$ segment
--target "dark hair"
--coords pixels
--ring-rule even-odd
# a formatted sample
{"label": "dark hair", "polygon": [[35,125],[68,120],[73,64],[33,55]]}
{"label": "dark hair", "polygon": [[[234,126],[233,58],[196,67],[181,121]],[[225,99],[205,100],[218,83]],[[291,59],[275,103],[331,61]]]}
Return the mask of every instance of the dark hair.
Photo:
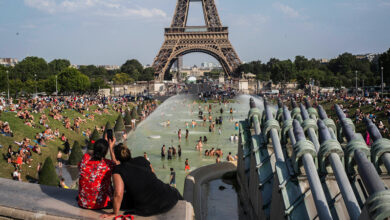
{"label": "dark hair", "polygon": [[120,161],[121,163],[129,161],[132,157],[131,158],[131,153],[127,146],[121,143],[114,147],[114,152],[116,159]]}
{"label": "dark hair", "polygon": [[102,139],[100,139],[94,143],[93,150],[93,155],[92,159],[98,161],[98,160],[102,160],[106,155],[108,151],[109,145],[109,144],[106,140]]}
{"label": "dark hair", "polygon": [[170,167],[170,171],[173,171],[175,169],[171,168]]}

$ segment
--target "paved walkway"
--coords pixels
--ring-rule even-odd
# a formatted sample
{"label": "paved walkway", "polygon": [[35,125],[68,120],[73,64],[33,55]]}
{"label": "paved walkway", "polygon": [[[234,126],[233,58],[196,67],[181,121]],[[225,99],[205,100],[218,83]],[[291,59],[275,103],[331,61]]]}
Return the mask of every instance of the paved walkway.
{"label": "paved walkway", "polygon": [[57,174],[59,177],[59,178],[63,177],[65,181],[65,184],[69,187],[70,187],[74,184],[75,180],[76,179],[73,179],[71,174],[70,174],[66,165],[62,165],[64,166],[61,168],[57,167],[56,170]]}
{"label": "paved walkway", "polygon": [[[99,215],[113,210],[97,211],[88,210],[79,208],[76,201],[77,191],[75,190],[69,190],[53,187],[14,181],[12,180],[0,178],[0,216],[21,219],[98,219]],[[190,203],[183,201],[179,201],[179,203],[170,211],[161,215],[146,218],[142,217],[136,217],[135,220],[154,220],[173,219],[188,220],[193,219],[193,210]]]}

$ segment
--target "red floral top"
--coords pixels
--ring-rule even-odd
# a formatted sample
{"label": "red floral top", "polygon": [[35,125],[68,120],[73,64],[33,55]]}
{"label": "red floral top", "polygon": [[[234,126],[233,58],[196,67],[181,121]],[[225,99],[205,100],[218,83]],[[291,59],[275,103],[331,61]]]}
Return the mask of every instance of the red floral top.
{"label": "red floral top", "polygon": [[78,202],[79,206],[88,209],[101,209],[107,206],[108,203],[113,194],[113,188],[112,190],[111,180],[112,170],[115,165],[113,161],[106,159],[99,161],[91,161],[91,157],[87,152],[83,157],[83,158],[79,165],[79,171],[80,175],[79,180],[79,189]]}

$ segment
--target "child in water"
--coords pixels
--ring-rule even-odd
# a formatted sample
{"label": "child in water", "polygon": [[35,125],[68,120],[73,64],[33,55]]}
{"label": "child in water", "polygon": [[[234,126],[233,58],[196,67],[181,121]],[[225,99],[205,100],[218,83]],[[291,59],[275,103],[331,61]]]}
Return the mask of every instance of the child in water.
{"label": "child in water", "polygon": [[190,168],[188,158],[186,158],[185,163],[185,172],[191,171],[190,170]]}

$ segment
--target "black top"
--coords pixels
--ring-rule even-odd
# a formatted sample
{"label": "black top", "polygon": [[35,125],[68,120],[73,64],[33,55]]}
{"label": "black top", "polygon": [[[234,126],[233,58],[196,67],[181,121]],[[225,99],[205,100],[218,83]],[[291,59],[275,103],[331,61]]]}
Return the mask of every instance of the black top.
{"label": "black top", "polygon": [[170,174],[172,178],[170,182],[172,184],[176,182],[175,179],[175,175],[176,175],[175,171],[171,171],[171,174]]}
{"label": "black top", "polygon": [[135,211],[131,213],[142,216],[149,216],[159,214],[168,211],[175,206],[178,201],[183,199],[179,192],[174,188],[173,188],[159,180],[155,174],[151,171],[150,164],[144,157],[138,157],[116,166],[113,171],[113,174],[119,174],[123,180],[125,187],[125,193],[122,204],[129,209]]}

